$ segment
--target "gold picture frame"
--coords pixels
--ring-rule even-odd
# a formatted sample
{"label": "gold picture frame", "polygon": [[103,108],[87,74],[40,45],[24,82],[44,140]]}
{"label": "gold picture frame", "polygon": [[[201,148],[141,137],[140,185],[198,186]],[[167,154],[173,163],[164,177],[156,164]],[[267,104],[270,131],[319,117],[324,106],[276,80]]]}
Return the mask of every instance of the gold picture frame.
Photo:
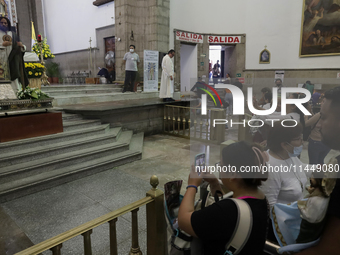
{"label": "gold picture frame", "polygon": [[261,51],[260,55],[259,56],[259,63],[262,64],[270,64],[270,61],[271,55],[270,51],[266,49],[266,46],[265,49]]}
{"label": "gold picture frame", "polygon": [[303,0],[303,4],[301,21],[300,42],[299,57],[306,57],[329,56],[340,55],[340,5],[332,3],[334,1],[326,1],[322,0],[318,1]]}

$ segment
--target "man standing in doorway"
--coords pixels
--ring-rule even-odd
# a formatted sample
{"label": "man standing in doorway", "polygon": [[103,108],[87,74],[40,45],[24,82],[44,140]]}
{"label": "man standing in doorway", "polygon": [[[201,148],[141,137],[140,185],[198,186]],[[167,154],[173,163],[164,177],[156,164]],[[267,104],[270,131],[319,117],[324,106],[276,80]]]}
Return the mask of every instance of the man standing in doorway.
{"label": "man standing in doorway", "polygon": [[168,102],[175,101],[172,97],[173,97],[174,89],[174,67],[171,58],[173,58],[175,54],[175,51],[171,49],[166,56],[163,57],[162,64],[162,73],[160,89],[159,97],[163,99],[164,102]]}
{"label": "man standing in doorway", "polygon": [[278,93],[279,97],[281,94],[281,88],[283,87],[282,82],[282,80],[280,79],[276,79],[275,82],[275,84],[278,89]]}
{"label": "man standing in doorway", "polygon": [[139,55],[135,53],[135,47],[134,45],[130,45],[130,51],[125,54],[123,60],[121,68],[125,65],[125,76],[124,87],[122,92],[130,91],[133,92],[134,90],[134,85],[136,78],[136,77],[138,70],[137,66],[137,62],[140,63]]}

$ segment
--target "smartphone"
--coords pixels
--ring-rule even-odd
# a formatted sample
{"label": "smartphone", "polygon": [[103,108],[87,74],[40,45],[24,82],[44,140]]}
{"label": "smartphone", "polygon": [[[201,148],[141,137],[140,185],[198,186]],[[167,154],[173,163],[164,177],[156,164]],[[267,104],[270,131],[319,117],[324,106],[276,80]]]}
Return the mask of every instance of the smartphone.
{"label": "smartphone", "polygon": [[[205,153],[199,153],[201,154],[197,154],[195,157],[195,168],[199,176],[201,175],[201,171],[205,166],[205,160],[206,156]],[[199,169],[197,168],[196,167],[199,166]]]}

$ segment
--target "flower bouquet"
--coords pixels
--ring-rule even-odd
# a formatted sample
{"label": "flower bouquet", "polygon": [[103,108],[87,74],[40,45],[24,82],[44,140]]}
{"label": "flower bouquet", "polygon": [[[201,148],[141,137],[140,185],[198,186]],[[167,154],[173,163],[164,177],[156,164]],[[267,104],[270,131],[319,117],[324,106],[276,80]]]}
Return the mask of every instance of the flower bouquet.
{"label": "flower bouquet", "polygon": [[25,99],[37,100],[41,100],[49,98],[49,96],[41,91],[39,88],[31,88],[28,86],[23,90],[19,91],[17,94],[18,99],[22,100]]}
{"label": "flower bouquet", "polygon": [[[56,57],[51,53],[48,43],[47,45],[47,39],[45,36],[44,40],[41,41],[42,45],[42,50],[43,58],[45,59],[52,58]],[[33,46],[32,48],[34,52],[38,55],[39,59],[41,58],[40,53],[41,55],[39,44],[38,46],[38,42],[36,42]]]}
{"label": "flower bouquet", "polygon": [[42,75],[44,71],[44,65],[43,65],[39,63],[25,63],[25,68],[27,75],[28,73],[28,78],[40,78]]}

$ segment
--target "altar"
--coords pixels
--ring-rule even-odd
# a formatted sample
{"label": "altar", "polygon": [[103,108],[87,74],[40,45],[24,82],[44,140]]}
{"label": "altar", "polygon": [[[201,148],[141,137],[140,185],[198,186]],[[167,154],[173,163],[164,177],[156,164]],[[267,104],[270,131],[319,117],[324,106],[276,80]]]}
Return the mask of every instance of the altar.
{"label": "altar", "polygon": [[34,137],[53,134],[63,132],[62,116],[62,112],[56,112],[52,105],[53,98],[41,99],[34,100],[30,99],[18,100],[9,81],[4,80],[0,80],[0,143],[5,142]]}

